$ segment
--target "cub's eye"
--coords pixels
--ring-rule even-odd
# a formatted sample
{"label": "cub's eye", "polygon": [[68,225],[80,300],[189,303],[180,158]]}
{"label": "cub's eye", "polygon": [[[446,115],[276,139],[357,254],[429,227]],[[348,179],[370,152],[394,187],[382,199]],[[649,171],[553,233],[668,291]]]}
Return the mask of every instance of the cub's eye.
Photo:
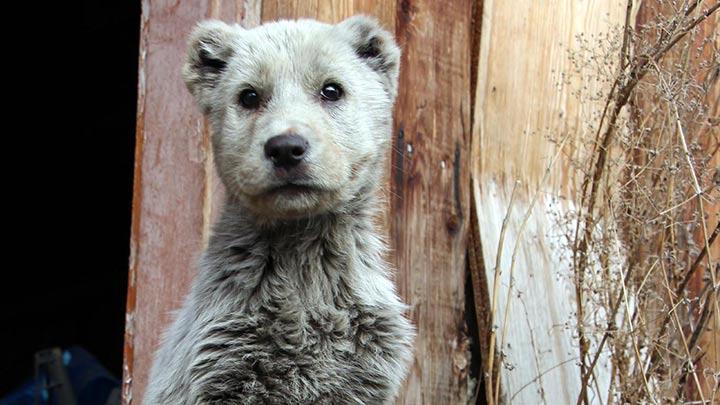
{"label": "cub's eye", "polygon": [[342,87],[338,84],[334,83],[329,83],[324,86],[321,91],[320,94],[323,99],[327,101],[337,101],[342,97],[343,93]]}
{"label": "cub's eye", "polygon": [[244,89],[240,94],[238,98],[239,101],[242,106],[247,109],[255,109],[259,107],[260,101],[260,97],[258,93],[253,89]]}

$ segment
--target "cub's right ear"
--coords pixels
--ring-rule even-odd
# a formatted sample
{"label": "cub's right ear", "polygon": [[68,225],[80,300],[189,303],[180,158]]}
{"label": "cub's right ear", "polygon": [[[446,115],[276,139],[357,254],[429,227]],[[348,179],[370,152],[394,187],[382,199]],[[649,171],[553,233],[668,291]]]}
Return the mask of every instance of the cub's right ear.
{"label": "cub's right ear", "polygon": [[182,74],[187,87],[195,97],[205,113],[209,112],[212,102],[212,92],[226,69],[229,61],[233,54],[234,44],[238,40],[239,32],[242,28],[238,25],[232,26],[217,20],[208,20],[199,23],[190,35],[188,43],[188,56],[182,70]]}
{"label": "cub's right ear", "polygon": [[400,58],[401,53],[392,35],[380,26],[376,19],[362,15],[356,15],[341,22],[336,26],[349,42],[354,49],[356,56],[378,74],[384,87],[394,101],[397,92]]}

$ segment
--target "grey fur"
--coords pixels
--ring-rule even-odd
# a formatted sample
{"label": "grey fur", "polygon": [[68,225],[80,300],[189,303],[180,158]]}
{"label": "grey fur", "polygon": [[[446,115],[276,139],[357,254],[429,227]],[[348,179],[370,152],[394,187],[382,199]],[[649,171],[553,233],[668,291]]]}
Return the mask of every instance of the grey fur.
{"label": "grey fur", "polygon": [[[385,245],[373,225],[379,207],[377,193],[390,141],[392,105],[396,94],[400,53],[391,36],[373,20],[360,15],[333,26],[309,20],[275,22],[250,30],[216,21],[202,22],[191,35],[187,62],[183,71],[187,85],[212,123],[217,169],[229,195],[220,219],[215,227],[192,288],[158,350],[143,403],[148,404],[390,404],[398,393],[412,359],[413,328],[402,314],[406,307],[398,298],[389,276],[389,267],[383,260]],[[303,184],[314,187],[313,192],[297,193],[272,192],[281,182],[262,152],[262,146],[269,137],[290,130],[307,138],[311,145]],[[263,108],[249,112],[237,106],[237,94],[249,84],[264,96]],[[317,90],[328,80],[342,84],[346,94],[342,100],[331,105],[317,99]]]}

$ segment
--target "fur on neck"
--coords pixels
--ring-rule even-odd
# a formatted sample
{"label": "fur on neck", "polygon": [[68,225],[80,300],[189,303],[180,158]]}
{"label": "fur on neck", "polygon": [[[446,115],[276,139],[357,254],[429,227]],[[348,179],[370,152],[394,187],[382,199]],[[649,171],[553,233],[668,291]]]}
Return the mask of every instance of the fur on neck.
{"label": "fur on neck", "polygon": [[216,224],[201,264],[201,273],[194,289],[198,303],[223,301],[237,307],[252,309],[280,303],[290,303],[316,309],[343,309],[355,303],[365,305],[390,304],[400,310],[403,306],[394,295],[394,288],[388,276],[388,267],[383,259],[387,247],[375,229],[374,221],[379,203],[374,191],[358,193],[355,198],[338,209],[310,217],[275,221],[259,220],[232,197],[227,198],[222,215]]}

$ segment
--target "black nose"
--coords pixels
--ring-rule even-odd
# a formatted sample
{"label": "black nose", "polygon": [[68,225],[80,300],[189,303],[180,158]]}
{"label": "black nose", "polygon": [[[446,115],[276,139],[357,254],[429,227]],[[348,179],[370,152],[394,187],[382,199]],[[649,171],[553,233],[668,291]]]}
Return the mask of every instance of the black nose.
{"label": "black nose", "polygon": [[272,161],[275,167],[281,167],[287,169],[294,167],[303,160],[309,147],[308,141],[304,138],[295,134],[285,134],[271,137],[264,146],[264,152],[266,157]]}

